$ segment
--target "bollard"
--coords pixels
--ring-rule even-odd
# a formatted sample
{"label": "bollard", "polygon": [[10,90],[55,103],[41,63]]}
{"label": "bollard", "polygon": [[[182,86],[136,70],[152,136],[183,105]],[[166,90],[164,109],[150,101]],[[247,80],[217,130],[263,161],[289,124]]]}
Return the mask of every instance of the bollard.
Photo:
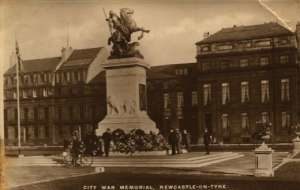
{"label": "bollard", "polygon": [[270,148],[264,143],[262,143],[262,145],[254,150],[255,154],[255,169],[254,176],[261,177],[270,177],[274,175],[273,169],[272,166],[272,156],[273,150]]}

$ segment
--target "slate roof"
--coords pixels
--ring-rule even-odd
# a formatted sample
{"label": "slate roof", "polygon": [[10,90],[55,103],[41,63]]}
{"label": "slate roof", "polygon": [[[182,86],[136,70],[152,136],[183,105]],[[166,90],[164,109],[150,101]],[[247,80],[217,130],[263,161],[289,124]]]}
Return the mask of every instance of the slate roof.
{"label": "slate roof", "polygon": [[102,48],[103,47],[97,47],[97,48],[79,49],[75,49],[65,63],[61,66],[59,70],[61,69],[65,69],[77,67],[88,66],[96,57],[99,52]]}
{"label": "slate roof", "polygon": [[[59,69],[65,69],[77,67],[81,67],[88,66],[96,57],[98,53],[102,48],[103,47],[96,47],[98,48],[79,49],[75,49],[67,60]],[[22,72],[26,73],[33,72],[54,71],[58,65],[61,59],[61,57],[54,57],[50,58],[37,59],[29,60],[23,60],[22,65]],[[14,65],[8,69],[5,73],[5,75],[14,74],[16,70],[16,65]]]}
{"label": "slate roof", "polygon": [[241,40],[254,39],[264,38],[276,36],[291,35],[294,33],[279,24],[274,22],[269,22],[271,23],[257,24],[259,25],[241,26],[236,26],[229,28],[224,28],[219,31],[200,41],[195,44],[200,44],[231,41],[237,41]]}
{"label": "slate roof", "polygon": [[[51,58],[36,59],[30,60],[23,60],[21,69],[22,68],[21,72],[29,73],[30,72],[36,72],[49,71],[53,71],[59,63],[61,59],[61,57],[53,57]],[[16,65],[14,65],[8,69],[5,73],[5,75],[14,74],[16,71]]]}

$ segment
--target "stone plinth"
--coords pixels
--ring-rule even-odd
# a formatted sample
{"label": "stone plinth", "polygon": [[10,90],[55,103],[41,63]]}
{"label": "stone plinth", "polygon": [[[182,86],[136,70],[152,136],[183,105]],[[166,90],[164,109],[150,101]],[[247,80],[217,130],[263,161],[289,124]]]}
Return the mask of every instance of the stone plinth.
{"label": "stone plinth", "polygon": [[109,128],[113,131],[117,129],[121,129],[127,132],[133,129],[141,129],[148,133],[151,131],[157,133],[158,131],[155,124],[149,117],[146,110],[147,104],[146,70],[150,67],[143,59],[135,58],[123,58],[121,59],[109,59],[103,66],[106,71],[106,87],[107,109],[107,114],[103,120],[98,123],[98,128],[96,131],[97,136],[101,136],[106,129]]}
{"label": "stone plinth", "polygon": [[256,176],[260,176],[269,177],[274,175],[273,169],[272,166],[272,156],[273,150],[270,148],[264,143],[261,143],[263,144],[259,147],[255,149],[255,170],[254,175]]}
{"label": "stone plinth", "polygon": [[298,135],[294,140],[293,138],[293,153],[295,154],[300,152],[300,139]]}

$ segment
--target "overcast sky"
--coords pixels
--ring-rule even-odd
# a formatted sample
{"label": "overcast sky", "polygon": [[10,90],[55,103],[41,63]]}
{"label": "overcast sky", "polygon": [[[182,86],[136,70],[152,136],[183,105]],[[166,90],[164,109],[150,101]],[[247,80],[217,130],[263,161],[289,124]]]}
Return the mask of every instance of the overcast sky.
{"label": "overcast sky", "polygon": [[[151,33],[145,35],[141,42],[141,50],[150,65],[156,65],[189,62],[195,62],[195,42],[201,40],[204,32],[214,33],[224,27],[230,27],[234,25],[247,25],[256,24],[278,20],[275,16],[268,11],[256,0],[160,0],[121,0],[117,1],[109,0],[2,0],[3,13],[1,32],[3,40],[0,55],[5,60],[1,63],[6,70],[9,65],[9,57],[14,48],[16,37],[19,43],[21,54],[23,59],[31,59],[55,56],[59,56],[61,48],[66,45],[68,30],[69,25],[69,34],[71,46],[76,49],[95,47],[102,46],[109,48],[106,43],[109,36],[109,32],[102,9],[105,8],[106,12],[113,10],[119,13],[119,9],[125,7],[133,8],[135,10],[134,17],[139,25],[151,30]],[[280,16],[286,20],[294,30],[297,20],[300,21],[299,0],[262,0],[266,4]]]}

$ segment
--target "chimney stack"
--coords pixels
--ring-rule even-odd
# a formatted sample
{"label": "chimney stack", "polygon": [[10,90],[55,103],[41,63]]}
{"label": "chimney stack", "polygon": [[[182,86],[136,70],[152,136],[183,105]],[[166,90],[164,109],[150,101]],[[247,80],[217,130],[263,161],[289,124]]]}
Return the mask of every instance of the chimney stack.
{"label": "chimney stack", "polygon": [[209,35],[209,32],[205,32],[203,35],[203,37],[204,39],[208,37],[209,37],[210,33]]}

